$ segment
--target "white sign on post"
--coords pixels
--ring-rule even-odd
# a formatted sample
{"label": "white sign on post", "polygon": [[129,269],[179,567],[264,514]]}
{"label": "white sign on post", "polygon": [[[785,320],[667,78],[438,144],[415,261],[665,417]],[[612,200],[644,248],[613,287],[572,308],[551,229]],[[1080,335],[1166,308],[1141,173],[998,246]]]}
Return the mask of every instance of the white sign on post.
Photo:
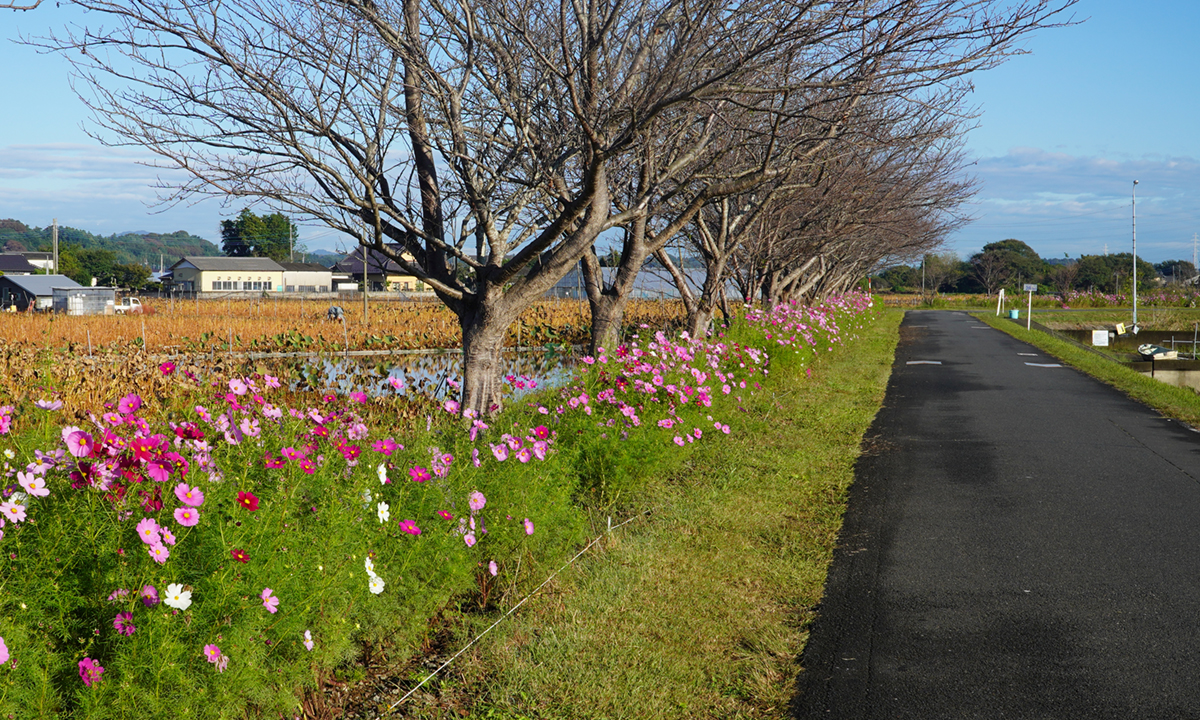
{"label": "white sign on post", "polygon": [[1027,320],[1027,330],[1031,330],[1032,302],[1032,293],[1037,290],[1037,284],[1025,283],[1023,289],[1029,293],[1028,297]]}
{"label": "white sign on post", "polygon": [[1098,346],[1107,347],[1109,344],[1109,331],[1105,330],[1092,330],[1092,341],[1094,346]]}
{"label": "white sign on post", "polygon": [[1031,293],[1036,291],[1038,287],[1037,284],[1031,284],[1027,283],[1023,285],[1023,290]]}

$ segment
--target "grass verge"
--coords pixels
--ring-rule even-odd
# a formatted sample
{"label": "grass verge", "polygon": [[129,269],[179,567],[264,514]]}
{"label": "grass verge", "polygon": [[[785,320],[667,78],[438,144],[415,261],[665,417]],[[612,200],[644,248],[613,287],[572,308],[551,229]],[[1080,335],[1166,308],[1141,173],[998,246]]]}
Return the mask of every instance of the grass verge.
{"label": "grass verge", "polygon": [[[770,390],[747,399],[742,426],[725,442],[704,444],[669,476],[650,480],[641,501],[649,515],[607,535],[598,552],[573,566],[454,665],[427,713],[434,716],[453,694],[468,700],[475,718],[768,718],[785,716],[813,608],[821,597],[862,437],[882,401],[893,358],[901,312],[887,310],[852,342],[804,366],[793,358],[773,358]],[[479,631],[492,621],[482,618],[463,635]],[[410,716],[425,715],[418,703],[403,710]]]}
{"label": "grass verge", "polygon": [[1017,338],[1039,348],[1087,374],[1113,386],[1135,399],[1156,409],[1164,415],[1187,423],[1195,427],[1200,426],[1200,396],[1193,390],[1166,384],[1078,346],[1036,330],[1028,330],[1006,319],[996,317],[987,313],[973,314],[978,319]]}

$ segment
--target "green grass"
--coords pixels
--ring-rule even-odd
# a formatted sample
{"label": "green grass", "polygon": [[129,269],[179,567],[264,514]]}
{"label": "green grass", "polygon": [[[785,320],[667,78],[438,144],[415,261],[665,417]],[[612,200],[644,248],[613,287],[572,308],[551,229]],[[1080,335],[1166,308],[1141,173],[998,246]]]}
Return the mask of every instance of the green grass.
{"label": "green grass", "polygon": [[[733,435],[721,442],[701,443],[670,476],[651,480],[640,500],[648,515],[616,531],[458,661],[438,691],[437,706],[468,706],[478,718],[785,718],[814,606],[821,598],[862,436],[881,404],[890,371],[902,312],[886,311],[847,346],[807,364],[814,372],[808,380],[801,356],[773,359],[769,389],[748,399]],[[410,716],[438,713],[432,702],[404,708]],[[481,619],[463,635],[489,625],[492,618]]]}
{"label": "green grass", "polygon": [[[1109,327],[1117,323],[1132,324],[1132,312],[1130,308],[1110,308],[1083,311],[1065,312],[1035,312],[1035,320],[1053,329],[1085,329]],[[1139,324],[1143,330],[1160,331],[1175,331],[1179,332],[1192,331],[1200,320],[1200,308],[1146,307],[1141,307],[1139,311]]]}
{"label": "green grass", "polygon": [[996,317],[988,313],[974,315],[986,323],[1039,348],[1082,371],[1121,390],[1131,397],[1156,409],[1166,416],[1180,420],[1194,426],[1200,426],[1200,395],[1189,388],[1182,388],[1166,384],[1076,345],[1035,330],[1029,330],[1006,319]]}

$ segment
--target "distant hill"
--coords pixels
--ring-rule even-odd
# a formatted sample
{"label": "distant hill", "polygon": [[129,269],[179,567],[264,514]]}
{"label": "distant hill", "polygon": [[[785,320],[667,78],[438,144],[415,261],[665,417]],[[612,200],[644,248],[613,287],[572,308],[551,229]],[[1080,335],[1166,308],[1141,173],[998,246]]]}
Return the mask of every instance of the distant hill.
{"label": "distant hill", "polygon": [[[182,230],[165,234],[140,231],[116,234],[106,237],[93,234],[87,231],[67,226],[59,226],[59,246],[65,243],[78,245],[84,248],[99,248],[113,251],[121,264],[143,264],[157,269],[161,256],[163,264],[168,266],[184,255],[214,256],[221,255],[219,247],[211,242]],[[0,220],[0,248],[10,251],[50,251],[52,247],[52,228],[30,227],[15,219]]]}

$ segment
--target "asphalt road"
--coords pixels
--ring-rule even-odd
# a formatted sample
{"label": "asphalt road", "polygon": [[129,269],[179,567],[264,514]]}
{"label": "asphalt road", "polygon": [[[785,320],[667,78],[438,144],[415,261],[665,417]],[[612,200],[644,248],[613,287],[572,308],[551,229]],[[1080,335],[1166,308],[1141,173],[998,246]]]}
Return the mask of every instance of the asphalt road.
{"label": "asphalt road", "polygon": [[1200,718],[1200,434],[1067,367],[1041,367],[1058,361],[959,312],[928,311],[907,313],[884,406],[869,429],[823,600],[804,655],[794,710],[799,718]]}

